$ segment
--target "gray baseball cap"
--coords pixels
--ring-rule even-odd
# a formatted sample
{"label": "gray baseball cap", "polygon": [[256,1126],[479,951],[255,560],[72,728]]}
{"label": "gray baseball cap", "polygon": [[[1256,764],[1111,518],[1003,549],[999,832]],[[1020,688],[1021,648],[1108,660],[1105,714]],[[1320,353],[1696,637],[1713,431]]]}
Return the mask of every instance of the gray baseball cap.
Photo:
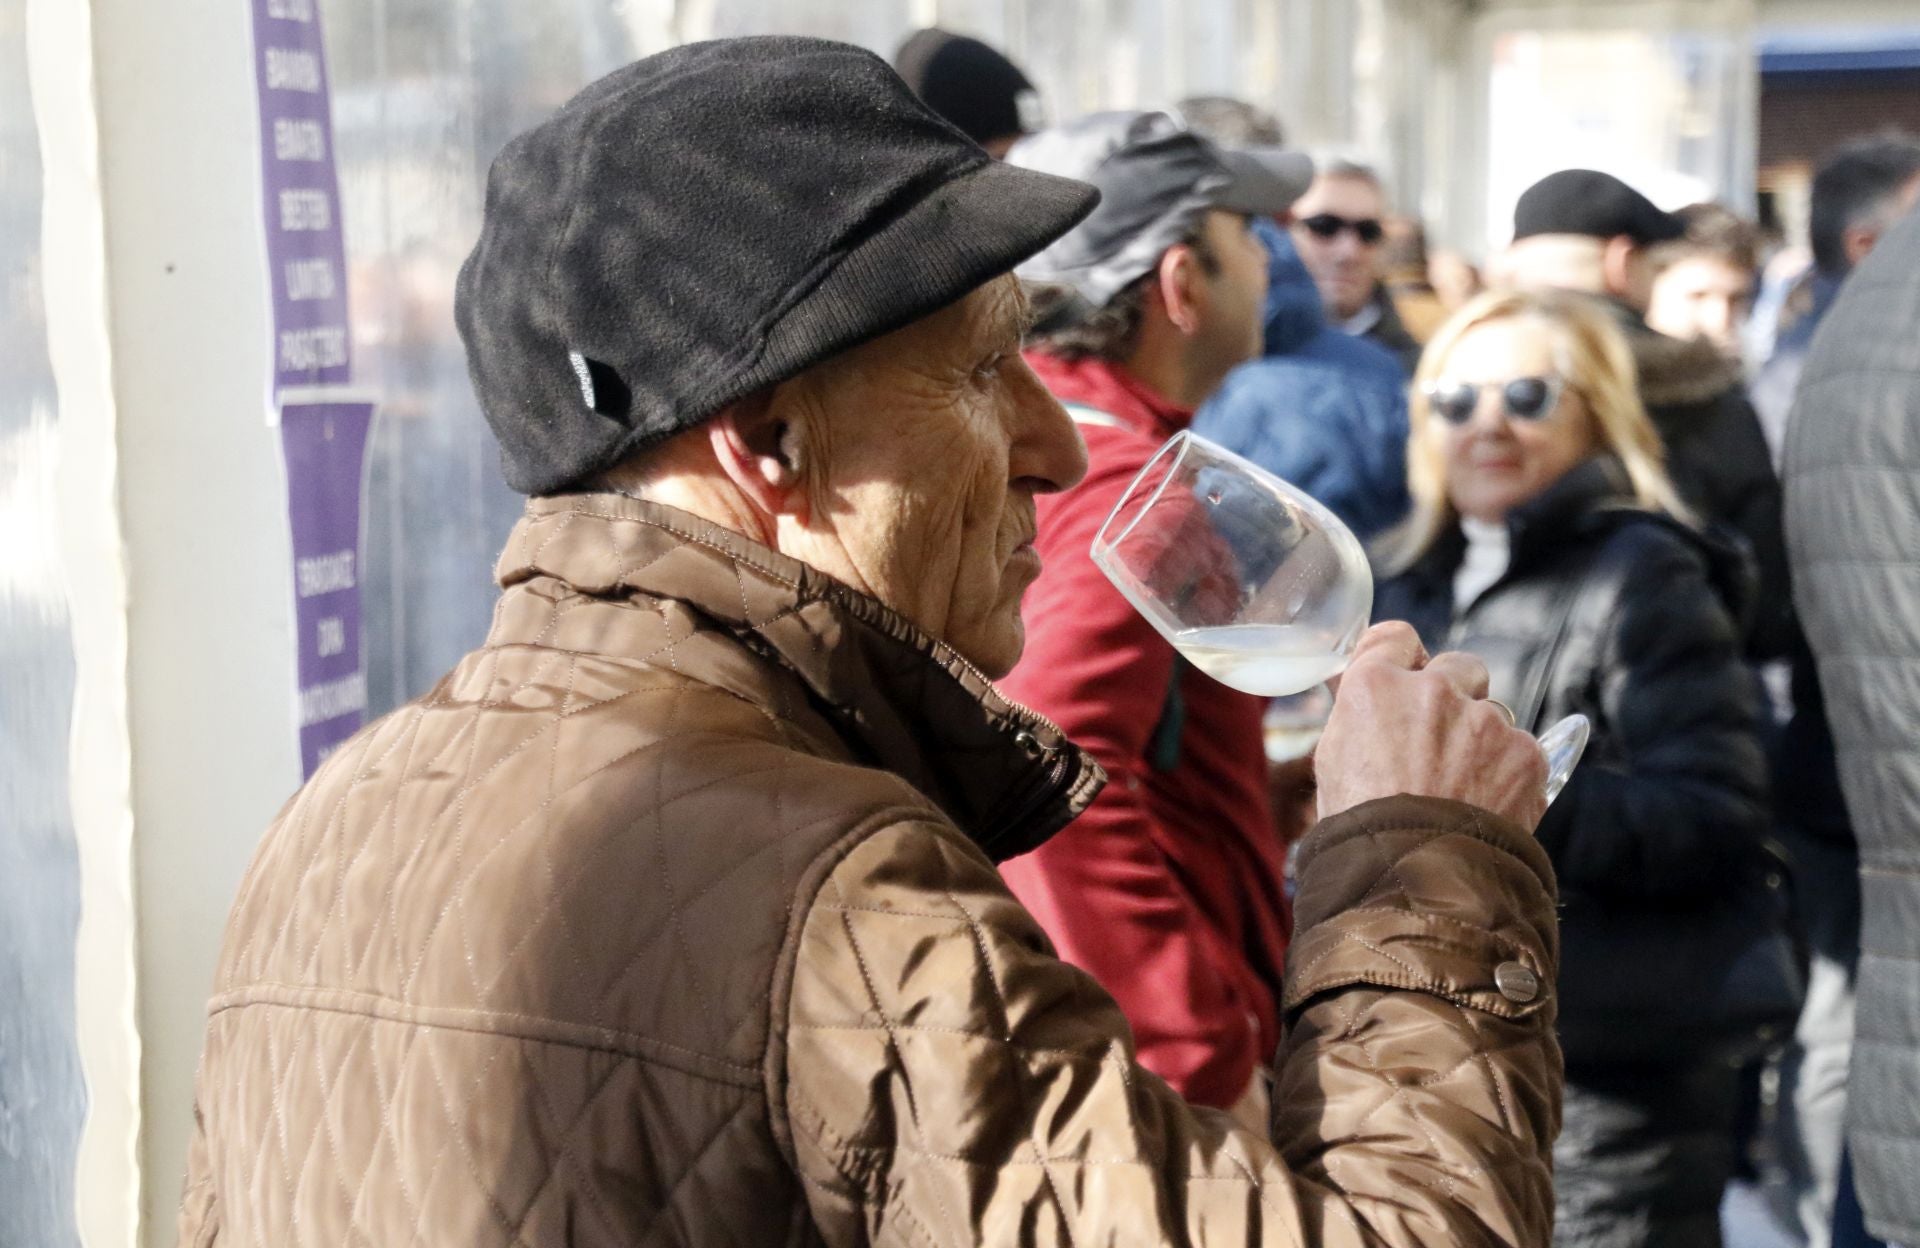
{"label": "gray baseball cap", "polygon": [[1089,217],[1014,271],[1023,280],[1069,287],[1093,310],[1103,306],[1126,286],[1152,269],[1167,249],[1189,237],[1209,209],[1268,216],[1284,213],[1312,182],[1313,164],[1305,154],[1276,148],[1220,148],[1159,111],[1098,113],[1033,135],[1016,144],[1006,156],[1009,164],[1090,183],[1101,191],[1101,201]]}

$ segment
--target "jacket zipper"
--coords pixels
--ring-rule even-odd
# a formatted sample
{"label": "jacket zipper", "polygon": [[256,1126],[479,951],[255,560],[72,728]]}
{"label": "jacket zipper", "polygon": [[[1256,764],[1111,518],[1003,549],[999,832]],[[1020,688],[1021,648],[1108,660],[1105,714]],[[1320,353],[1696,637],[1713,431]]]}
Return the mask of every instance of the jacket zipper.
{"label": "jacket zipper", "polygon": [[1064,743],[1068,741],[1067,734],[1051,719],[1027,706],[1006,697],[988,676],[957,651],[947,648],[947,652],[956,663],[1002,699],[1016,716],[1023,716],[1047,728]]}
{"label": "jacket zipper", "polygon": [[1057,749],[1052,751],[1056,756],[1051,762],[1042,781],[1029,796],[1021,800],[1008,816],[994,820],[1003,830],[992,838],[994,843],[1024,840],[1025,827],[1036,812],[1053,800],[1063,790],[1070,771],[1066,749]]}

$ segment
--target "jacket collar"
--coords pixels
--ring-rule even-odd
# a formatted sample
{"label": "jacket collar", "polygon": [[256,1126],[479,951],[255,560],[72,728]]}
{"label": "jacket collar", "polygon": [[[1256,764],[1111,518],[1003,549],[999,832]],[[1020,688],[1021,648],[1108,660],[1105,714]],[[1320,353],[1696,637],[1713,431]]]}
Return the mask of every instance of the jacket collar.
{"label": "jacket collar", "polygon": [[1598,300],[1611,314],[1625,336],[1634,358],[1642,400],[1648,407],[1683,407],[1702,404],[1741,384],[1740,366],[1724,356],[1704,338],[1678,339],[1652,330],[1639,312],[1618,299],[1609,297]]}
{"label": "jacket collar", "polygon": [[[1606,453],[1581,462],[1536,497],[1513,509],[1506,518],[1512,553],[1507,576],[1523,571],[1538,557],[1550,557],[1569,535],[1583,528],[1596,514],[1635,509],[1630,481],[1620,460]],[[1465,553],[1465,540],[1457,522],[1448,528],[1412,569],[1422,581],[1449,585]]]}
{"label": "jacket collar", "polygon": [[1038,351],[1027,351],[1025,358],[1047,389],[1063,402],[1085,405],[1112,416],[1130,430],[1161,442],[1191,425],[1193,410],[1177,406],[1118,365],[1104,360],[1088,358],[1070,361]]}
{"label": "jacket collar", "polygon": [[[1650,511],[1635,500],[1631,481],[1619,457],[1603,452],[1584,461],[1535,498],[1510,512],[1507,519],[1513,556],[1498,585],[1563,556],[1570,542],[1603,532],[1631,519],[1660,525],[1698,551],[1705,563],[1709,580],[1735,620],[1744,619],[1752,604],[1755,583],[1750,557],[1739,546],[1713,532],[1695,529],[1659,512]],[[1465,540],[1457,523],[1449,528],[1408,572],[1427,596],[1450,592],[1451,581],[1464,556]]]}
{"label": "jacket collar", "polygon": [[618,599],[641,595],[683,603],[760,657],[793,675],[855,754],[911,783],[997,861],[1030,851],[1084,809],[1105,780],[1100,768],[1049,721],[1004,699],[981,672],[950,648],[927,637],[896,612],[814,568],[683,511],[614,494],[597,493],[532,499],[498,561],[497,578],[507,588],[545,576],[591,598]]}
{"label": "jacket collar", "polygon": [[1602,453],[1582,461],[1536,497],[1513,509],[1506,518],[1516,562],[1532,558],[1544,548],[1556,547],[1565,536],[1579,528],[1598,513],[1638,508],[1624,464],[1615,455]]}

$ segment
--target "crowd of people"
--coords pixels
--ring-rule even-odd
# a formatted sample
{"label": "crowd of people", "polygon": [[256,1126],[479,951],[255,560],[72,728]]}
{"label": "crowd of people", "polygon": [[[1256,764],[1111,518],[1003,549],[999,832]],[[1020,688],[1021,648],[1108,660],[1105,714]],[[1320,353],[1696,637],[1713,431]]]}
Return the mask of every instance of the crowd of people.
{"label": "crowd of people", "polygon": [[[1480,271],[1392,214],[1382,176],[1355,158],[1309,160],[1257,106],[1218,97],[1043,123],[1027,75],[980,41],[923,30],[888,65],[850,46],[800,39],[722,40],[656,55],[605,78],[500,155],[458,301],[473,382],[528,511],[498,564],[503,593],[490,639],[426,695],[343,745],[269,830],[232,916],[202,1068],[181,1242],[340,1242],[421,1234],[443,1243],[1102,1243],[1717,1246],[1727,1185],[1754,1182],[1800,1244],[1919,1243],[1918,786],[1908,786],[1920,623],[1862,636],[1861,603],[1919,591],[1903,536],[1920,532],[1920,427],[1920,282],[1869,252],[1919,249],[1920,141],[1881,136],[1836,151],[1814,180],[1812,266],[1790,275],[1739,216],[1711,203],[1669,213],[1612,175],[1569,168],[1520,196],[1510,245]],[[1267,705],[1188,664],[1092,562],[1091,541],[1165,440],[1188,428],[1308,491],[1369,544],[1374,616],[1305,763],[1268,756]],[[1576,712],[1594,727],[1584,760],[1550,806],[1535,731]]]}

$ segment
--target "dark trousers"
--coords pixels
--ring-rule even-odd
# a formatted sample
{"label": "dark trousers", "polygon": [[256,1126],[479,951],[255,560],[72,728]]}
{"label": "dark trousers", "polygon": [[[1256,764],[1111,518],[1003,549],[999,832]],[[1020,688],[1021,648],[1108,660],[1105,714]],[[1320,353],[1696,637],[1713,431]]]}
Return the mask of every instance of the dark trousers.
{"label": "dark trousers", "polygon": [[1568,1069],[1562,1131],[1554,1150],[1556,1197],[1555,1248],[1721,1248],[1719,1205],[1735,1164],[1740,1091],[1738,1069],[1721,1061],[1679,1067],[1642,1065]]}
{"label": "dark trousers", "polygon": [[1835,1205],[1832,1248],[1889,1248],[1884,1242],[1873,1237],[1865,1227],[1863,1213],[1855,1188],[1850,1156],[1843,1152],[1838,1192]]}

